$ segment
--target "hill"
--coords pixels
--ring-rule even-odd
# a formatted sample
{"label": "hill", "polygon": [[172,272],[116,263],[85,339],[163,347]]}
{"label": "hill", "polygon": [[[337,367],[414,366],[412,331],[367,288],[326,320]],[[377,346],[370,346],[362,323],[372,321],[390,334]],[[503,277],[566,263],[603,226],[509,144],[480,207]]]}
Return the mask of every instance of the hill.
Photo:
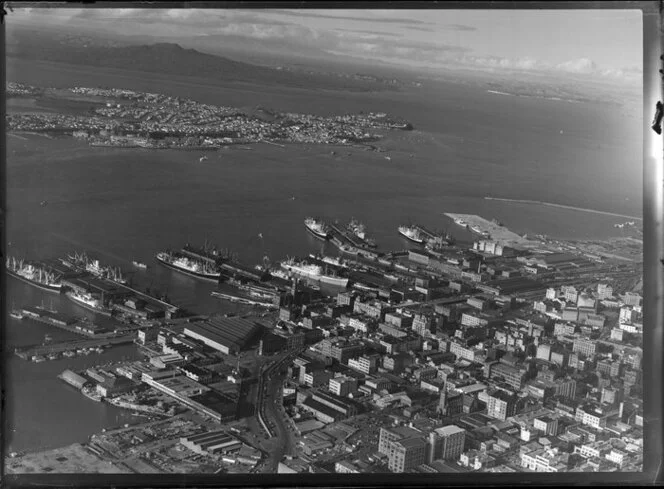
{"label": "hill", "polygon": [[7,56],[28,60],[45,61],[78,65],[89,67],[112,68],[135,71],[213,79],[223,82],[241,82],[316,89],[351,91],[373,91],[392,90],[396,88],[369,80],[346,79],[318,74],[296,73],[234,60],[221,56],[201,52],[194,49],[186,49],[175,43],[162,42],[154,44],[132,45],[103,41],[85,36],[67,36],[55,37],[44,33],[36,35],[27,31],[15,33],[7,39]]}

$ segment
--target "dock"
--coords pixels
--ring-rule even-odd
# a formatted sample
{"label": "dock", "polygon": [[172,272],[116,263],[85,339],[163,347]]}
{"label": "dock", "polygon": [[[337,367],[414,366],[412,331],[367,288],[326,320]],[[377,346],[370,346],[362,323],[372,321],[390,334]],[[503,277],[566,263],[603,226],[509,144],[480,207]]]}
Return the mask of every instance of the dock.
{"label": "dock", "polygon": [[66,351],[71,351],[86,348],[108,347],[132,343],[135,335],[126,335],[118,337],[110,337],[95,339],[86,339],[70,341],[45,345],[39,345],[15,350],[16,355],[26,360],[38,355],[45,356],[55,353],[62,353]]}
{"label": "dock", "polygon": [[101,331],[100,327],[88,321],[84,321],[47,309],[37,306],[25,306],[21,309],[24,319],[30,320],[56,327],[63,330],[84,336],[91,337],[98,337]]}
{"label": "dock", "polygon": [[417,229],[419,233],[425,237],[427,241],[433,240],[442,239],[442,237],[434,233],[428,229],[423,226],[416,224],[412,226]]}
{"label": "dock", "polygon": [[528,246],[531,242],[505,227],[476,215],[449,213],[443,214],[453,220],[461,219],[467,223],[469,229],[475,227],[484,232],[488,233],[489,237],[484,239],[499,242],[504,245],[517,246],[523,247]]}

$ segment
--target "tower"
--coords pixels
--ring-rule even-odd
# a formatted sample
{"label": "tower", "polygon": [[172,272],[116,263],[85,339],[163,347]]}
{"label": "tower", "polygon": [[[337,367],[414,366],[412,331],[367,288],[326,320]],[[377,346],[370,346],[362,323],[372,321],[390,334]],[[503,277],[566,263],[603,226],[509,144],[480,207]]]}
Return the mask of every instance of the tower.
{"label": "tower", "polygon": [[440,394],[439,401],[436,411],[438,414],[445,415],[447,411],[447,386],[444,380],[441,390]]}

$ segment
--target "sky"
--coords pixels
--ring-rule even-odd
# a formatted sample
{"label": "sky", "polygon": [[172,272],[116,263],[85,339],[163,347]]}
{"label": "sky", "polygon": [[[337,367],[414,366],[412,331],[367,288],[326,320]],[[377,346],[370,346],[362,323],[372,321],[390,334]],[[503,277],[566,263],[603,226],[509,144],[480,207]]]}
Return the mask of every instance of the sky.
{"label": "sky", "polygon": [[333,10],[199,9],[167,9],[31,8],[14,4],[14,13],[8,17],[8,23],[39,25],[46,24],[72,29],[77,26],[110,30],[121,35],[137,34],[160,36],[211,38],[222,44],[224,37],[245,38],[254,42],[277,43],[299,49],[401,65],[407,67],[432,69],[458,67],[490,71],[512,70],[609,76],[618,79],[641,78],[642,54],[642,13],[636,10],[411,10],[337,9]]}

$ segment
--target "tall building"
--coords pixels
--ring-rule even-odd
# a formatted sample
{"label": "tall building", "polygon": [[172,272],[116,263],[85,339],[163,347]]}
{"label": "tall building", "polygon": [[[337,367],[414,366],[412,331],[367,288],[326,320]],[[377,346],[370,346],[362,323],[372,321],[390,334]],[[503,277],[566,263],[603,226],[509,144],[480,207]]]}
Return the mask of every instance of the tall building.
{"label": "tall building", "polygon": [[457,460],[464,450],[466,430],[454,425],[450,425],[444,427],[438,428],[431,432],[429,436],[429,452],[428,463],[441,459],[446,460]]}
{"label": "tall building", "polygon": [[397,441],[390,442],[390,450],[388,454],[388,467],[391,472],[398,473],[404,473],[426,462],[426,451],[427,445],[426,440],[419,438],[409,438]]}
{"label": "tall building", "polygon": [[499,390],[488,396],[487,409],[487,415],[504,421],[509,417],[516,415],[516,408],[517,398],[515,394],[510,395],[504,391]]}

